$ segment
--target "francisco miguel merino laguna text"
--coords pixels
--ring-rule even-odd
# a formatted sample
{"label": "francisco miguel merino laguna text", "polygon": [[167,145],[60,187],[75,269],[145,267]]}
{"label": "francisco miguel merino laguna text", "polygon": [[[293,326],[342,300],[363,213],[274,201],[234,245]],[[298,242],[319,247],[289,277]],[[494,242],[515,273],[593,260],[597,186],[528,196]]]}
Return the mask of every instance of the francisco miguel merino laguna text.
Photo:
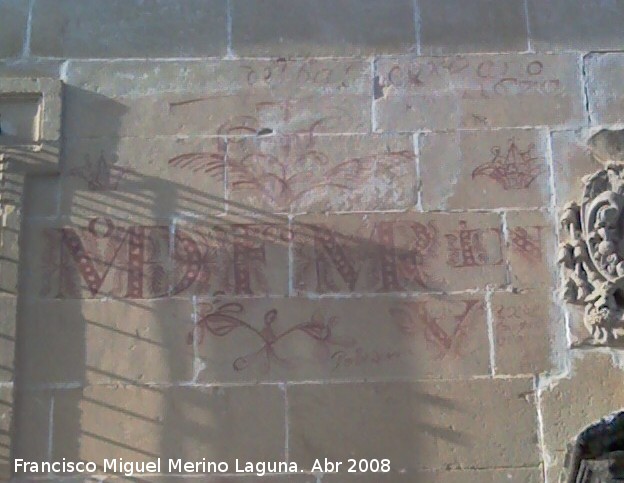
{"label": "francisco miguel merino laguna text", "polygon": [[[126,461],[121,458],[111,459],[104,459],[99,467],[97,463],[92,461],[87,462],[83,461],[75,462],[64,459],[53,462],[32,462],[21,459],[14,459],[14,472],[18,474],[27,472],[35,474],[73,474],[78,473],[85,474],[110,473],[122,474],[127,477],[143,474],[174,473],[183,474],[195,474],[228,473],[231,465],[223,461],[208,461],[204,458],[198,461],[184,461],[180,459],[166,459],[164,467],[160,458],[149,462]],[[296,463],[269,461],[259,462],[241,461],[235,458],[235,465],[231,472],[238,473],[254,474],[260,476],[273,473],[295,473],[299,471]]]}

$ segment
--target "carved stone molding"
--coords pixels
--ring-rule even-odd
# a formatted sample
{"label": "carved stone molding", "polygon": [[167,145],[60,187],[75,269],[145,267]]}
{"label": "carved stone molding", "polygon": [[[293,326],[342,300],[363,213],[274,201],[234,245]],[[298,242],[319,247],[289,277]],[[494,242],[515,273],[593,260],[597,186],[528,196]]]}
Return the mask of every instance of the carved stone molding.
{"label": "carved stone molding", "polygon": [[0,472],[0,481],[10,476],[10,468],[12,413],[17,395],[14,390],[15,368],[13,363],[17,330],[18,270],[20,257],[20,232],[22,224],[24,185],[26,177],[33,174],[57,175],[58,171],[61,136],[61,82],[53,79],[23,78],[0,78],[0,308],[0,335],[2,362],[2,370],[0,374]]}
{"label": "carved stone molding", "polygon": [[566,205],[561,221],[568,234],[568,240],[560,246],[558,261],[562,268],[563,276],[563,296],[568,302],[585,306],[584,323],[591,336],[590,343],[601,345],[624,341],[624,164],[607,164],[605,168],[583,179],[584,189],[581,203],[571,203]]}

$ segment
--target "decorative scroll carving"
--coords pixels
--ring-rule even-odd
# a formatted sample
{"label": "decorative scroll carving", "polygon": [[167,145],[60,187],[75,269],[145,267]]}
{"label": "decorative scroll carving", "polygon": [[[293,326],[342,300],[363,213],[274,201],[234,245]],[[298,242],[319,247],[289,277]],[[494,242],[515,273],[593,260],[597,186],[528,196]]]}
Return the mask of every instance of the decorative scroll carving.
{"label": "decorative scroll carving", "polygon": [[563,296],[567,301],[585,306],[584,322],[592,337],[592,342],[596,344],[609,344],[619,339],[624,340],[624,165],[608,164],[606,168],[584,178],[584,192],[581,204],[571,203],[566,206],[562,219],[562,223],[569,233],[569,240],[561,245],[558,260],[563,269],[564,281]]}

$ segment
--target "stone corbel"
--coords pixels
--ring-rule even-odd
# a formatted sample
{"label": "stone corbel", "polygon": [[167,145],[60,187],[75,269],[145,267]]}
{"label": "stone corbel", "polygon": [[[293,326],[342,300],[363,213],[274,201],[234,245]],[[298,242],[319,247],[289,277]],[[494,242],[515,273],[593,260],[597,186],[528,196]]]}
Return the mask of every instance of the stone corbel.
{"label": "stone corbel", "polygon": [[15,369],[14,365],[17,311],[18,281],[18,266],[20,258],[19,237],[22,224],[24,179],[29,175],[58,174],[61,137],[62,85],[58,80],[43,78],[0,78],[0,480],[10,476],[10,458]]}

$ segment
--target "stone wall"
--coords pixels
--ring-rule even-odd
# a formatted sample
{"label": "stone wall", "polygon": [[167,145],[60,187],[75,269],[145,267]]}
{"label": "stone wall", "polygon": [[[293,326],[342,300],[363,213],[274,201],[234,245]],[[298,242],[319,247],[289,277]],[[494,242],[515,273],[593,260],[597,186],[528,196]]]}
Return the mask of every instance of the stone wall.
{"label": "stone wall", "polygon": [[[609,0],[0,0],[0,155],[5,157],[0,198],[3,211],[0,274],[0,469],[8,479],[12,457],[33,461],[180,458],[186,461],[290,461],[304,471],[296,475],[200,477],[188,481],[327,483],[369,482],[560,482],[569,446],[584,427],[621,407],[624,397],[618,350],[586,347],[581,309],[562,303],[556,257],[562,207],[581,197],[581,178],[602,167],[588,140],[600,130],[620,128],[624,118],[623,4]],[[391,459],[391,473],[348,474],[348,458]],[[49,91],[52,85],[33,77],[62,80],[62,104],[24,93]],[[315,458],[345,462],[339,474],[312,472]],[[62,120],[62,136],[43,137],[38,127],[56,116]],[[104,473],[100,467],[95,478],[65,481],[138,481]],[[142,476],[139,481],[187,481],[169,476]],[[30,481],[34,475],[17,474],[16,481]]]}

